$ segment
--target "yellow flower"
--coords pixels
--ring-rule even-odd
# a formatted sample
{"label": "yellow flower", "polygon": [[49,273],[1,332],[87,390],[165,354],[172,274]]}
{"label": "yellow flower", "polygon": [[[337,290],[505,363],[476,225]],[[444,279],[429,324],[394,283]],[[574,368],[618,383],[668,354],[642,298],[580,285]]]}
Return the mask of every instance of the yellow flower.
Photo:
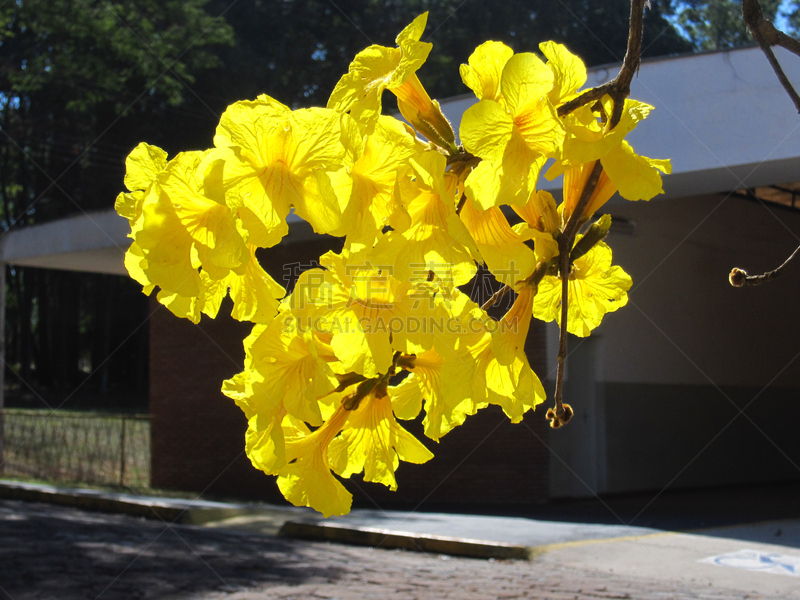
{"label": "yellow flower", "polygon": [[381,97],[384,90],[390,90],[397,96],[399,109],[404,118],[428,138],[444,147],[455,150],[454,135],[451,126],[443,115],[437,102],[431,99],[422,86],[416,74],[430,52],[432,44],[419,41],[424,31],[428,16],[427,12],[420,15],[397,36],[396,41],[399,47],[395,48],[373,45],[358,53],[349,67],[349,71],[339,80],[329,99],[327,107],[342,113],[348,112],[358,123],[364,133],[371,133],[381,113]]}
{"label": "yellow flower", "polygon": [[512,206],[512,209],[533,229],[543,232],[554,234],[560,231],[561,227],[561,219],[554,198],[549,192],[543,191],[535,191],[530,197],[524,206]]}
{"label": "yellow flower", "polygon": [[436,315],[431,291],[394,278],[387,267],[378,267],[355,258],[349,263],[349,254],[336,255],[330,251],[319,260],[325,270],[311,269],[303,273],[289,299],[289,303],[298,319],[298,327],[331,333],[330,345],[345,372],[353,371],[369,378],[389,371],[394,351],[416,353],[432,346],[432,335],[425,324]]}
{"label": "yellow flower", "polygon": [[460,216],[476,245],[488,269],[501,283],[513,286],[518,281],[526,278],[535,270],[537,260],[534,253],[524,242],[529,238],[518,232],[518,228],[512,228],[499,207],[492,207],[482,211],[475,208],[471,200],[467,199],[462,209]]}
{"label": "yellow flower", "polygon": [[539,48],[548,60],[547,65],[554,73],[554,85],[548,96],[553,106],[559,106],[577,96],[577,92],[585,83],[587,79],[587,73],[585,65],[581,59],[567,50],[565,46],[552,41],[539,43]]}
{"label": "yellow flower", "polygon": [[248,430],[246,434],[246,453],[255,467],[269,474],[276,474],[285,464],[283,429],[281,424],[286,414],[316,426],[321,425],[325,416],[331,416],[327,401],[320,403],[320,399],[331,393],[338,383],[327,363],[319,355],[322,346],[311,333],[303,334],[291,327],[290,315],[284,314],[284,318],[276,319],[268,326],[256,325],[244,342],[245,354],[244,370],[223,383],[222,391],[242,409],[248,421]]}
{"label": "yellow flower", "polygon": [[[160,202],[168,198],[166,209],[174,211],[182,226],[190,235],[198,255],[198,259],[206,271],[216,278],[220,278],[230,270],[242,275],[249,259],[249,252],[237,226],[236,214],[226,205],[223,196],[214,197],[200,193],[203,186],[203,174],[197,170],[208,155],[208,152],[189,152],[180,154],[171,161],[159,177],[159,183],[163,192]],[[149,215],[145,209],[145,227],[153,227],[147,221]],[[147,249],[140,243],[147,257]],[[171,286],[165,285],[169,289],[176,289]],[[160,232],[153,232],[154,237]]]}
{"label": "yellow flower", "polygon": [[[623,138],[643,120],[654,107],[632,99],[626,99],[619,124],[608,132],[589,107],[583,107],[566,118],[566,135],[561,156],[545,175],[550,180],[570,170],[583,169],[570,175],[574,181],[568,187],[574,186],[576,181],[588,179],[588,175],[597,160],[601,163],[608,179],[601,182],[604,189],[594,192],[598,197],[591,202],[595,210],[604,203],[599,198],[610,198],[615,187],[623,198],[630,200],[648,200],[663,191],[660,172],[671,173],[670,160],[653,159],[635,154],[633,147]],[[606,95],[602,101],[604,114],[610,115],[613,109],[613,101]],[[580,191],[571,192],[580,196]],[[568,186],[565,180],[565,193]],[[593,211],[584,213],[590,215]]]}
{"label": "yellow flower", "polygon": [[447,404],[452,398],[447,395],[448,382],[442,382],[441,373],[444,361],[435,347],[415,356],[412,367],[407,367],[411,374],[390,390],[394,411],[399,419],[413,419],[420,413],[424,399],[425,415],[423,420],[424,432],[427,437],[436,441],[454,428],[462,424],[468,416],[475,413],[477,409],[471,398],[461,398],[453,405]]}
{"label": "yellow flower", "polygon": [[357,130],[350,133],[350,141],[353,146],[353,166],[332,173],[331,178],[342,205],[346,205],[342,220],[347,234],[345,245],[352,253],[372,248],[385,226],[404,224],[406,228],[410,220],[406,210],[394,195],[399,171],[416,151],[416,141],[402,123],[391,117],[381,116],[371,134],[364,137]]}
{"label": "yellow flower", "polygon": [[141,215],[143,199],[150,190],[158,175],[167,166],[167,153],[160,148],[141,142],[126,158],[126,174],[124,180],[125,185],[129,192],[123,192],[118,195],[115,204],[115,209],[119,215],[128,219],[132,228],[135,226]]}
{"label": "yellow flower", "polygon": [[330,233],[342,226],[342,211],[327,173],[341,168],[345,157],[341,116],[334,111],[318,108],[292,110],[264,94],[255,101],[242,101],[229,106],[222,116],[214,140],[216,148],[205,161],[205,171],[219,179],[229,205],[236,210],[248,235],[248,242],[259,247],[269,247],[276,244],[289,231],[285,220],[291,208],[302,218],[309,222],[317,233]]}
{"label": "yellow flower", "polygon": [[468,60],[468,64],[462,64],[459,69],[462,80],[475,94],[477,98],[497,101],[501,101],[501,78],[504,67],[513,54],[513,50],[501,42],[487,41],[476,48]]}
{"label": "yellow flower", "polygon": [[[465,149],[484,160],[469,174],[466,183],[467,195],[484,209],[503,204],[524,204],[532,192],[545,157],[552,156],[563,140],[563,128],[548,97],[553,88],[554,74],[538,57],[528,52],[512,56],[505,62],[500,80],[500,91],[493,94],[498,100],[484,98],[465,112],[461,124],[460,133]],[[502,54],[496,61],[502,62],[504,50],[499,48],[495,51]]]}
{"label": "yellow flower", "polygon": [[[587,337],[601,322],[606,313],[615,311],[627,303],[627,292],[632,284],[631,277],[618,266],[611,266],[612,251],[606,244],[600,242],[585,255],[575,261],[569,276],[568,332],[581,337]],[[533,306],[533,315],[546,322],[556,320],[560,325],[562,294],[562,284],[559,278],[547,275],[541,282]]]}
{"label": "yellow flower", "polygon": [[[167,153],[157,147],[141,142],[126,158],[125,186],[131,191],[119,193],[115,203],[115,209],[120,216],[128,219],[132,232],[127,236],[134,238],[143,225],[142,207],[147,199],[150,203],[157,202],[160,192],[156,179],[158,175],[167,165]],[[124,256],[124,264],[130,276],[143,286],[143,293],[149,295],[155,287],[144,271],[148,267],[143,251],[134,240]]]}
{"label": "yellow flower", "polygon": [[331,441],[340,433],[348,418],[348,413],[341,405],[326,422],[312,433],[302,422],[290,416],[284,418],[283,424],[286,464],[280,471],[277,483],[281,492],[287,500],[296,506],[307,506],[321,512],[325,518],[348,513],[352,502],[352,496],[331,473],[328,452]]}
{"label": "yellow flower", "polygon": [[[592,171],[597,163],[593,162],[581,165],[564,173],[563,186],[564,202],[562,208],[564,220],[569,219],[582,195]],[[617,189],[613,182],[609,177],[607,171],[603,169],[597,184],[592,193],[588,204],[582,215],[588,217],[601,207],[616,193]]]}
{"label": "yellow flower", "polygon": [[425,446],[398,424],[392,411],[392,402],[389,396],[372,393],[362,400],[357,409],[349,412],[347,420],[340,435],[331,442],[328,451],[329,462],[336,473],[343,477],[349,477],[353,474],[363,471],[365,481],[382,483],[394,491],[397,487],[395,472],[399,465],[400,460],[422,465],[434,456]]}
{"label": "yellow flower", "polygon": [[443,404],[433,413],[426,403],[426,410],[436,417],[430,428],[434,440],[462,422],[463,418],[490,404],[499,405],[513,423],[520,422],[526,411],[543,402],[546,395],[539,379],[531,369],[524,351],[524,346],[530,322],[533,292],[528,288],[523,288],[511,309],[498,324],[462,293],[455,289],[450,314],[460,323],[456,333],[437,336],[435,348],[442,360],[440,379],[445,384],[440,386],[437,400]]}
{"label": "yellow flower", "polygon": [[440,153],[431,151],[411,158],[414,180],[405,177],[399,184],[401,199],[411,218],[411,225],[403,231],[391,231],[379,240],[369,258],[376,264],[388,264],[394,267],[393,276],[402,281],[424,281],[431,272],[450,285],[463,285],[472,279],[477,271],[475,261],[480,255],[467,230],[455,211],[456,199],[458,194],[457,177],[445,171],[446,158]]}
{"label": "yellow flower", "polygon": [[176,315],[199,323],[201,313],[216,317],[222,300],[230,291],[234,303],[233,317],[267,324],[277,313],[278,301],[286,292],[259,265],[255,255],[255,247],[246,245],[239,230],[241,225],[234,212],[225,204],[223,195],[211,196],[217,188],[205,185],[201,167],[211,151],[180,153],[162,169],[141,203],[141,214],[131,232],[134,242],[126,255],[126,265],[131,276],[144,285],[147,294],[157,285],[162,289],[156,298]]}

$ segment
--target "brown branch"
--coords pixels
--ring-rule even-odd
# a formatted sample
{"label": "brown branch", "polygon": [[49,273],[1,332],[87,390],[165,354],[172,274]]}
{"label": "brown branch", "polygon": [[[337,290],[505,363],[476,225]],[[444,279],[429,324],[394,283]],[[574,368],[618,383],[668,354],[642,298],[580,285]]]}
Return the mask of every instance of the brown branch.
{"label": "brown branch", "polygon": [[[563,383],[567,349],[569,275],[571,266],[569,257],[574,243],[574,238],[584,221],[583,214],[599,181],[603,169],[599,159],[594,166],[578,202],[558,241],[559,249],[560,276],[562,280],[562,296],[557,377],[554,395],[555,409],[548,410],[547,417],[551,422],[551,427],[557,428],[568,422],[572,415],[572,408],[563,403]],[[612,81],[598,88],[591,94],[585,93],[576,100],[583,98],[583,104],[576,105],[572,110],[598,99],[607,92],[613,100],[613,111],[606,131],[612,130],[620,121],[625,99],[630,95],[630,84],[640,65],[643,30],[643,17],[646,0],[632,0],[629,25],[629,34],[626,53],[618,74]],[[562,113],[559,109],[559,115],[563,116],[570,111]]]}
{"label": "brown branch", "polygon": [[558,108],[557,113],[562,117],[585,105],[600,99],[606,94],[610,95],[615,103],[609,127],[610,130],[619,123],[624,105],[624,99],[630,95],[630,84],[640,65],[643,31],[643,11],[647,0],[632,0],[629,25],[629,34],[626,52],[619,72],[615,78],[605,84],[589,90]]}
{"label": "brown branch", "polygon": [[771,271],[758,275],[749,275],[743,269],[735,268],[731,271],[729,278],[730,284],[735,287],[754,286],[774,280],[781,274],[783,270],[798,253],[800,250],[799,246],[779,267]]}
{"label": "brown branch", "polygon": [[575,98],[563,104],[556,110],[559,117],[563,117],[583,106],[596,101],[600,99],[612,89],[615,79],[595,88],[591,88]]}
{"label": "brown branch", "polygon": [[504,285],[501,289],[494,293],[481,307],[482,310],[486,311],[490,308],[500,299],[509,292],[513,289],[508,285]]}
{"label": "brown branch", "polygon": [[771,21],[765,20],[766,25],[764,26],[766,38],[770,43],[772,45],[778,45],[788,50],[796,55],[800,56],[800,41],[786,34],[774,26]]}
{"label": "brown branch", "polygon": [[339,375],[337,373],[336,377],[340,383],[333,391],[333,393],[341,392],[351,386],[365,381],[367,378],[360,374],[352,372],[348,372],[350,373]]}
{"label": "brown branch", "polygon": [[771,49],[771,45],[779,45],[800,56],[800,43],[776,28],[771,21],[764,18],[760,3],[756,0],[742,0],[742,10],[743,20],[760,47],[773,69],[779,81],[800,113],[800,97],[792,85]]}
{"label": "brown branch", "polygon": [[456,215],[460,215],[461,212],[466,202],[467,198],[466,194],[464,193],[459,200],[459,201],[456,208]]}

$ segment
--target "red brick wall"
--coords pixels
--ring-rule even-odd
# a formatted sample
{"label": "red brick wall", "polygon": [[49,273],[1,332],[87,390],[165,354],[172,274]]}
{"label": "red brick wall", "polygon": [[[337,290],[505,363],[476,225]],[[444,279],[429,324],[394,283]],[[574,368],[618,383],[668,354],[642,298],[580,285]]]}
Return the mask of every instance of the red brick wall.
{"label": "red brick wall", "polygon": [[[243,451],[246,420],[234,403],[220,393],[221,382],[241,370],[243,356],[242,341],[252,327],[224,316],[214,320],[204,318],[198,326],[176,317],[154,302],[150,328],[152,440],[152,482],[155,487],[256,498],[271,501],[282,499],[273,479],[252,468]],[[431,449],[436,457],[424,465],[401,464],[397,474],[399,489],[395,494],[379,484],[366,483],[356,478],[344,484],[353,492],[357,504],[367,507],[394,505],[493,504],[524,504],[546,500],[548,485],[548,453],[541,440],[546,440],[547,430],[544,414],[546,407],[539,407],[534,414],[529,413],[522,423],[513,426],[496,406],[484,409],[436,443],[422,436],[420,421],[402,423]],[[272,275],[280,280],[283,263],[319,255],[323,248],[317,243],[279,253],[271,251]],[[535,321],[527,348],[533,370],[543,374],[544,327]],[[224,304],[221,313],[229,314],[229,306]]]}

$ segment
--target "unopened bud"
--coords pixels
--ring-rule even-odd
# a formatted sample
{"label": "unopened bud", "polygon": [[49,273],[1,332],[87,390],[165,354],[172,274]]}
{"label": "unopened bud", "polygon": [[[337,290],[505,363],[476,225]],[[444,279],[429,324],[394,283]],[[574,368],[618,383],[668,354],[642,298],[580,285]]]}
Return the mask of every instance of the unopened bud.
{"label": "unopened bud", "polygon": [[569,404],[564,403],[561,408],[562,408],[559,414],[552,408],[548,409],[546,413],[546,418],[550,423],[550,427],[554,429],[560,428],[565,425],[570,421],[574,414],[573,410]]}
{"label": "unopened bud", "polygon": [[743,287],[746,283],[748,275],[744,270],[737,268],[733,268],[729,276],[729,280],[730,284],[734,287]]}

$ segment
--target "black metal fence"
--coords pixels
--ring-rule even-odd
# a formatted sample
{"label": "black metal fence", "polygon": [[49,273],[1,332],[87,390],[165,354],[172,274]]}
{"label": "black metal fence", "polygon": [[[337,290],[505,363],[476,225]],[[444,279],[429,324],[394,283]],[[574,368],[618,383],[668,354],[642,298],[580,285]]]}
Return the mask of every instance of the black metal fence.
{"label": "black metal fence", "polygon": [[150,482],[150,415],[93,413],[60,411],[5,409],[0,411],[0,475],[40,479],[48,481],[148,487]]}

